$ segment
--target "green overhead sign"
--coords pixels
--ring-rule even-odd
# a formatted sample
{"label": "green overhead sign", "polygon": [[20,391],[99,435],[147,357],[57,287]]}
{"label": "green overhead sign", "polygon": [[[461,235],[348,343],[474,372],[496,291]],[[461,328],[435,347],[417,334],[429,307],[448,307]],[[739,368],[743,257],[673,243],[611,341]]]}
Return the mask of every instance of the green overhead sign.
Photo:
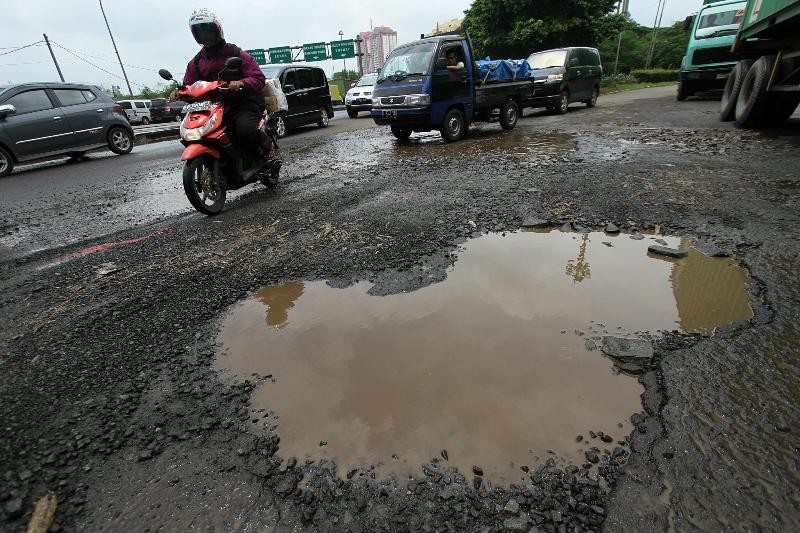
{"label": "green overhead sign", "polygon": [[338,59],[346,59],[355,57],[355,44],[353,40],[343,40],[341,41],[333,41],[330,43],[331,49],[331,58],[335,60]]}
{"label": "green overhead sign", "polygon": [[250,50],[245,51],[252,56],[256,60],[259,65],[263,65],[267,64],[267,61],[264,49],[254,49]]}
{"label": "green overhead sign", "polygon": [[270,48],[269,51],[270,63],[292,63],[292,53],[290,47],[277,47],[275,48]]}
{"label": "green overhead sign", "polygon": [[307,61],[323,61],[327,59],[327,45],[323,42],[318,43],[303,44],[304,60]]}

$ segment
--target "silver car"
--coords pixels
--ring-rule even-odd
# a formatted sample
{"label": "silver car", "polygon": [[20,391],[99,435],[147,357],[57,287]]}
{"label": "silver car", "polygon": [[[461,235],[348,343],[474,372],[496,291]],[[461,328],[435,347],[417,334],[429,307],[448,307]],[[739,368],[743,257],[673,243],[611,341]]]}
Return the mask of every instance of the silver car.
{"label": "silver car", "polygon": [[134,144],[134,133],[122,109],[99,87],[88,85],[61,83],[28,83],[11,86],[0,86],[0,177],[10,174],[16,164],[42,158],[64,155],[79,157],[89,150],[106,146],[116,154],[130,154]]}

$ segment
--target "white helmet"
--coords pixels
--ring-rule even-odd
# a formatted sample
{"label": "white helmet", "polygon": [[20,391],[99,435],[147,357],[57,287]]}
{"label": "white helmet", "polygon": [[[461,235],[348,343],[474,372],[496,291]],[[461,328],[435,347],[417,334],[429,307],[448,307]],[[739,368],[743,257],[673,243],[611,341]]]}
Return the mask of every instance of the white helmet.
{"label": "white helmet", "polygon": [[224,39],[224,33],[221,24],[214,13],[207,9],[203,8],[194,11],[191,16],[189,21],[192,34],[198,44],[209,47],[215,45]]}

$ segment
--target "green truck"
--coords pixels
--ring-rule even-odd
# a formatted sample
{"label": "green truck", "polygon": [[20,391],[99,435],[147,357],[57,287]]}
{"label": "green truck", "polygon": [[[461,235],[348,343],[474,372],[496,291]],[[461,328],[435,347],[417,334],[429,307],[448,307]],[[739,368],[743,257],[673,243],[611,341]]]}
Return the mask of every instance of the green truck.
{"label": "green truck", "polygon": [[748,0],[745,9],[745,13],[732,47],[732,52],[738,61],[727,80],[721,103],[720,118],[724,121],[735,120],[737,126],[747,128],[762,128],[779,126],[785,122],[797,108],[800,101],[800,0]]}

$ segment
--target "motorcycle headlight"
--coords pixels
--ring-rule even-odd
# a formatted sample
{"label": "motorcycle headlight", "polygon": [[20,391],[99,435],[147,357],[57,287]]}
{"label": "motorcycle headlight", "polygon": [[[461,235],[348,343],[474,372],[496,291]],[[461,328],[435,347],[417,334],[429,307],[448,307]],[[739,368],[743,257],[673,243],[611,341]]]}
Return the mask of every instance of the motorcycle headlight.
{"label": "motorcycle headlight", "polygon": [[548,75],[547,80],[547,82],[553,82],[562,81],[563,79],[563,74],[554,74],[552,75]]}
{"label": "motorcycle headlight", "polygon": [[430,105],[431,99],[430,95],[424,94],[418,95],[407,95],[405,101],[405,105],[411,107],[417,107]]}
{"label": "motorcycle headlight", "polygon": [[198,141],[209,131],[215,127],[217,118],[217,114],[212,114],[208,121],[198,128],[186,128],[182,121],[180,128],[180,135],[183,140],[188,141]]}

